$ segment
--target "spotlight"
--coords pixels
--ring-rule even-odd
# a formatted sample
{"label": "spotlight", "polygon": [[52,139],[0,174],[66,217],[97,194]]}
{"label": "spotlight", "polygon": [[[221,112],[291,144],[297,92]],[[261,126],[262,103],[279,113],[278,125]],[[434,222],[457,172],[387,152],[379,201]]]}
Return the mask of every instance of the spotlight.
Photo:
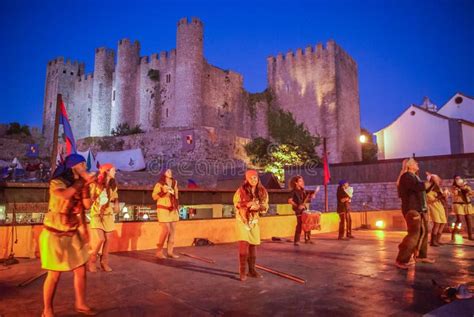
{"label": "spotlight", "polygon": [[129,220],[130,218],[130,216],[128,212],[124,214],[123,217],[124,219]]}
{"label": "spotlight", "polygon": [[376,228],[383,229],[385,226],[384,222],[381,220],[377,220],[375,224]]}
{"label": "spotlight", "polygon": [[144,219],[142,220],[148,220],[149,219],[149,215],[146,213],[145,213],[142,218]]}

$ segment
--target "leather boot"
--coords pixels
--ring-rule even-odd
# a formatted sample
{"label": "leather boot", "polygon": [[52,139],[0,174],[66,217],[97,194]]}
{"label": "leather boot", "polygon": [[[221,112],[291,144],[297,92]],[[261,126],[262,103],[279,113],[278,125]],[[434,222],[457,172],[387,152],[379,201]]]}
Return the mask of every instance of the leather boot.
{"label": "leather boot", "polygon": [[157,250],[155,256],[160,259],[164,259],[166,258],[164,254],[163,253],[163,244],[157,244]]}
{"label": "leather boot", "polygon": [[247,263],[248,255],[239,255],[239,267],[240,281],[245,281],[247,278],[246,271],[246,267]]}
{"label": "leather boot", "polygon": [[109,265],[109,256],[108,252],[103,254],[102,253],[100,260],[100,264],[102,268],[105,272],[111,272],[112,270],[112,269]]}
{"label": "leather boot", "polygon": [[87,266],[90,273],[96,273],[97,271],[96,263],[97,261],[97,254],[90,254]]}
{"label": "leather boot", "polygon": [[167,249],[167,254],[169,258],[173,258],[174,259],[179,258],[179,256],[174,254],[174,242],[172,243],[168,242]]}
{"label": "leather boot", "polygon": [[468,239],[470,240],[474,240],[473,235],[472,229],[472,225],[471,216],[469,215],[465,215],[466,224],[468,235]]}
{"label": "leather boot", "polygon": [[255,256],[250,256],[248,257],[249,271],[248,276],[255,278],[260,278],[263,276],[257,272],[255,268],[256,258]]}

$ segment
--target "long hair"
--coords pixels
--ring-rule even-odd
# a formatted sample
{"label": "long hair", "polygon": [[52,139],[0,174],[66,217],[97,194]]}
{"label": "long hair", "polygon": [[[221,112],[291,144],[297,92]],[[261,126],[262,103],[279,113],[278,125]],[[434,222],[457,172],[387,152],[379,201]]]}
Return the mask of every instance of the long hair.
{"label": "long hair", "polygon": [[251,201],[255,199],[260,201],[264,201],[268,196],[268,193],[264,186],[261,183],[260,178],[257,184],[255,195],[252,192],[252,187],[248,181],[246,179],[243,183],[240,188],[240,192],[242,200],[245,201]]}
{"label": "long hair", "polygon": [[297,187],[297,185],[296,185],[299,180],[303,178],[301,175],[297,175],[293,177],[292,177],[289,183],[289,186],[291,190],[295,190]]}
{"label": "long hair", "polygon": [[409,159],[404,159],[402,162],[402,167],[400,171],[399,175],[396,182],[397,186],[398,187],[399,187],[401,176],[407,172],[408,170],[408,163]]}

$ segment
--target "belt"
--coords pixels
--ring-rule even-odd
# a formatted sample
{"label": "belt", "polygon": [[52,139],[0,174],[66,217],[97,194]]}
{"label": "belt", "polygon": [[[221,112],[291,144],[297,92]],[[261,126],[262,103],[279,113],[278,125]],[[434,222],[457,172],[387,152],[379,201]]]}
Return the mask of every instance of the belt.
{"label": "belt", "polygon": [[48,230],[50,232],[60,236],[68,236],[70,237],[74,235],[77,231],[77,229],[74,229],[66,231],[59,230],[54,228],[43,225],[44,229]]}

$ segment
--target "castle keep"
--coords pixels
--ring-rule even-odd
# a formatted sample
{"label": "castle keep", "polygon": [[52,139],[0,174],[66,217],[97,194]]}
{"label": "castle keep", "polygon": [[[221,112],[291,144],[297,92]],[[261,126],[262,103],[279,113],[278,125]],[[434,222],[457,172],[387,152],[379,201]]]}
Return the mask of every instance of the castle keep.
{"label": "castle keep", "polygon": [[[253,102],[250,94],[244,90],[242,75],[232,71],[221,69],[208,63],[203,52],[203,23],[194,17],[190,21],[184,17],[178,22],[176,49],[147,56],[140,56],[140,44],[126,39],[119,40],[117,51],[106,48],[96,48],[93,74],[85,74],[85,64],[57,58],[49,62],[47,66],[43,119],[43,134],[48,141],[52,140],[57,94],[62,93],[76,139],[109,136],[112,130],[122,123],[128,123],[131,127],[139,124],[146,133],[161,131],[205,129],[223,131],[240,139],[249,139],[259,136],[268,137],[267,110],[270,105],[263,98]],[[268,85],[274,105],[292,113],[298,122],[303,122],[311,133],[327,137],[331,162],[357,161],[362,158],[358,138],[360,131],[360,121],[357,65],[349,55],[332,40],[325,45],[319,44],[267,59]],[[233,158],[231,153],[226,159]]]}

